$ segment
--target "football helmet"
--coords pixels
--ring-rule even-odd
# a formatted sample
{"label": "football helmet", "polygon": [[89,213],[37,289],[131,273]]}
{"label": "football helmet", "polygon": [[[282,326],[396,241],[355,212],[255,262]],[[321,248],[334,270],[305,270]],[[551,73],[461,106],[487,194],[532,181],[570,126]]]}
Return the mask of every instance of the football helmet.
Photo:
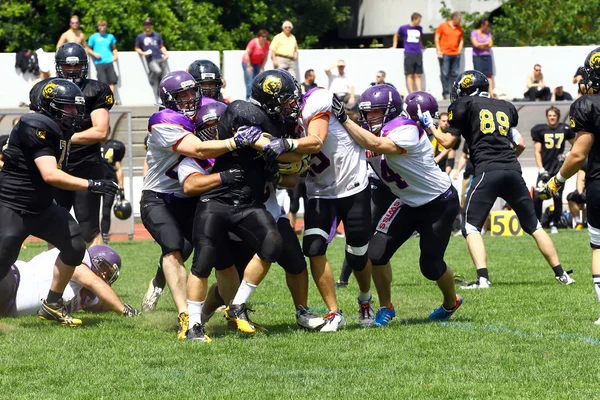
{"label": "football helmet", "polygon": [[484,92],[488,94],[489,88],[489,82],[486,76],[481,72],[474,70],[468,70],[459,75],[455,82],[453,84],[452,90],[450,94],[450,99],[453,103],[458,97],[467,96],[477,96]]}
{"label": "football helmet", "polygon": [[56,78],[47,82],[43,87],[39,95],[38,101],[40,112],[45,115],[51,118],[58,123],[66,127],[71,128],[79,125],[83,120],[85,113],[85,99],[81,90],[76,84],[69,80],[65,79]]}
{"label": "football helmet", "polygon": [[55,65],[57,77],[70,80],[79,85],[83,80],[87,78],[88,68],[88,57],[84,48],[78,44],[71,41],[60,46],[55,55]]}
{"label": "football helmet", "polygon": [[115,203],[113,207],[113,212],[116,217],[121,220],[126,220],[130,218],[132,214],[132,207],[130,202],[124,198],[118,198]]}
{"label": "football helmet", "polygon": [[582,92],[582,93],[587,94],[596,94],[600,92],[600,46],[590,52],[587,56],[584,62],[583,69],[583,80],[580,84],[584,86]]}
{"label": "football helmet", "polygon": [[113,249],[105,245],[97,245],[89,248],[88,251],[91,261],[90,269],[98,276],[102,278],[106,283],[110,285],[118,279],[120,273],[121,263],[121,259],[118,253]]}
{"label": "football helmet", "polygon": [[199,87],[193,76],[184,71],[175,71],[167,74],[161,81],[159,85],[159,92],[162,103],[164,107],[178,112],[192,118],[196,115],[198,108],[202,105]]}
{"label": "football helmet", "polygon": [[[359,120],[360,124],[368,127],[367,129],[374,133],[378,133],[384,125],[395,118],[400,115],[403,110],[403,99],[399,92],[392,86],[385,84],[375,85],[370,87],[361,94],[358,108],[361,116]],[[381,114],[376,116],[368,115],[375,110],[384,110]]]}
{"label": "football helmet", "polygon": [[202,95],[218,101],[222,85],[221,75],[219,67],[209,60],[202,59],[194,61],[187,69],[187,72],[192,75],[197,82],[201,87]]}
{"label": "football helmet", "polygon": [[429,111],[432,117],[432,118],[439,119],[438,105],[437,101],[434,96],[427,92],[419,91],[410,93],[405,100],[405,111],[414,122],[419,122],[419,117],[418,113],[419,105],[422,112]]}
{"label": "football helmet", "polygon": [[252,83],[251,95],[249,99],[250,102],[259,106],[266,112],[271,119],[282,120],[285,122],[294,122],[298,117],[300,112],[301,94],[300,87],[290,73],[280,70],[270,70],[259,73],[254,79]]}
{"label": "football helmet", "polygon": [[201,107],[195,119],[196,121],[196,125],[195,132],[197,137],[204,141],[216,139],[218,131],[218,121],[224,113],[227,107],[227,105],[221,102],[214,101]]}

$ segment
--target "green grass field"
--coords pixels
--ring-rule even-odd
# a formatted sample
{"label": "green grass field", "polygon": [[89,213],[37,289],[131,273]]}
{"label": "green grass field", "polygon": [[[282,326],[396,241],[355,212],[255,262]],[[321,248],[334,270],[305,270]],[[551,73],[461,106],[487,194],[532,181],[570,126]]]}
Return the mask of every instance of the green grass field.
{"label": "green grass field", "polygon": [[[600,328],[592,323],[600,313],[590,278],[591,252],[586,231],[563,231],[553,237],[565,269],[574,269],[575,286],[558,285],[531,238],[486,238],[492,289],[481,291],[460,291],[465,303],[449,323],[427,323],[427,315],[442,302],[436,285],[421,276],[418,265],[418,240],[411,239],[394,257],[393,300],[400,318],[386,329],[359,329],[356,312],[357,285],[353,281],[348,288],[338,290],[339,301],[348,321],[348,329],[331,335],[297,330],[293,307],[281,268],[275,266],[252,298],[253,318],[271,331],[250,337],[227,330],[225,319],[215,314],[206,331],[214,340],[210,344],[176,341],[176,314],[168,291],[163,294],[157,311],[129,320],[113,314],[78,314],[86,326],[68,329],[33,317],[0,320],[6,327],[0,334],[0,399],[116,398],[228,398],[263,399],[330,398],[455,399],[469,398],[570,399],[600,398],[597,386],[599,377]],[[153,274],[159,249],[153,242],[114,243],[125,263],[114,287],[123,300],[138,307]],[[463,237],[452,238],[445,259],[458,275],[473,280],[475,273]],[[336,239],[329,252],[336,277],[341,267],[343,241]],[[309,305],[320,314],[326,311],[311,280]],[[27,260],[45,248],[41,244],[30,244],[20,257]]]}

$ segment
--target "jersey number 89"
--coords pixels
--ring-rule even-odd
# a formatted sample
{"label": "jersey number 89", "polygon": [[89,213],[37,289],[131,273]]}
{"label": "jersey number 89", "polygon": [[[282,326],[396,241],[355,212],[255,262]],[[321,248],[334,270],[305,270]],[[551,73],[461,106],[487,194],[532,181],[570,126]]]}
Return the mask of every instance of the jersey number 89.
{"label": "jersey number 89", "polygon": [[492,134],[496,129],[496,125],[498,125],[498,130],[501,135],[506,136],[508,132],[510,127],[509,120],[507,114],[501,111],[496,112],[495,119],[493,114],[490,110],[486,109],[482,109],[479,114],[480,120],[480,129],[482,133],[487,134]]}

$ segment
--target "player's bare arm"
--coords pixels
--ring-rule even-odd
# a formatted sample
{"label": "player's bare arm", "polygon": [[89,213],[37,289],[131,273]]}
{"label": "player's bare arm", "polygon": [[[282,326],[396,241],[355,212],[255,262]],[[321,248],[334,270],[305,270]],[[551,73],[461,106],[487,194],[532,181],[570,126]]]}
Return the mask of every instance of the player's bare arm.
{"label": "player's bare arm", "polygon": [[560,175],[566,180],[572,176],[580,170],[591,149],[594,142],[594,136],[592,133],[584,131],[580,131],[577,136],[571,151],[567,156],[564,163],[559,172]]}
{"label": "player's bare arm", "polygon": [[86,145],[92,144],[107,140],[109,133],[109,124],[110,118],[108,109],[100,108],[95,110],[90,114],[92,125],[92,127],[81,132],[77,132],[72,136],[71,141],[73,144]]}
{"label": "player's bare arm", "polygon": [[357,141],[361,147],[379,154],[390,154],[399,153],[402,151],[391,139],[384,137],[379,137],[374,135],[370,132],[359,126],[355,122],[348,118],[343,125],[351,136]]}
{"label": "player's bare arm", "polygon": [[98,297],[99,301],[95,306],[87,307],[84,310],[94,312],[113,311],[119,315],[122,315],[124,310],[124,305],[120,300],[118,296],[110,286],[105,281],[90,270],[87,266],[82,264],[76,267],[71,280],[73,280],[93,293]]}
{"label": "player's bare arm", "polygon": [[221,178],[220,173],[205,175],[199,172],[198,173],[190,174],[185,180],[183,185],[184,193],[189,196],[199,196],[205,192],[221,185]]}

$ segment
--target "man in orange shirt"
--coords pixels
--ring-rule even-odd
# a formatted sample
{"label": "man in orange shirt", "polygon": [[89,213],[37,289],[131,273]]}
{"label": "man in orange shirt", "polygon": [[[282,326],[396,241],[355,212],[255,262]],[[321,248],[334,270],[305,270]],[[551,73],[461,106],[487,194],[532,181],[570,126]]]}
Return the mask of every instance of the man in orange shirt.
{"label": "man in orange shirt", "polygon": [[438,27],[435,33],[435,44],[437,51],[437,55],[440,62],[441,74],[441,81],[443,89],[443,98],[448,99],[452,85],[458,76],[461,54],[464,42],[463,35],[463,31],[460,25],[462,17],[461,12],[453,12],[450,20],[441,23]]}

